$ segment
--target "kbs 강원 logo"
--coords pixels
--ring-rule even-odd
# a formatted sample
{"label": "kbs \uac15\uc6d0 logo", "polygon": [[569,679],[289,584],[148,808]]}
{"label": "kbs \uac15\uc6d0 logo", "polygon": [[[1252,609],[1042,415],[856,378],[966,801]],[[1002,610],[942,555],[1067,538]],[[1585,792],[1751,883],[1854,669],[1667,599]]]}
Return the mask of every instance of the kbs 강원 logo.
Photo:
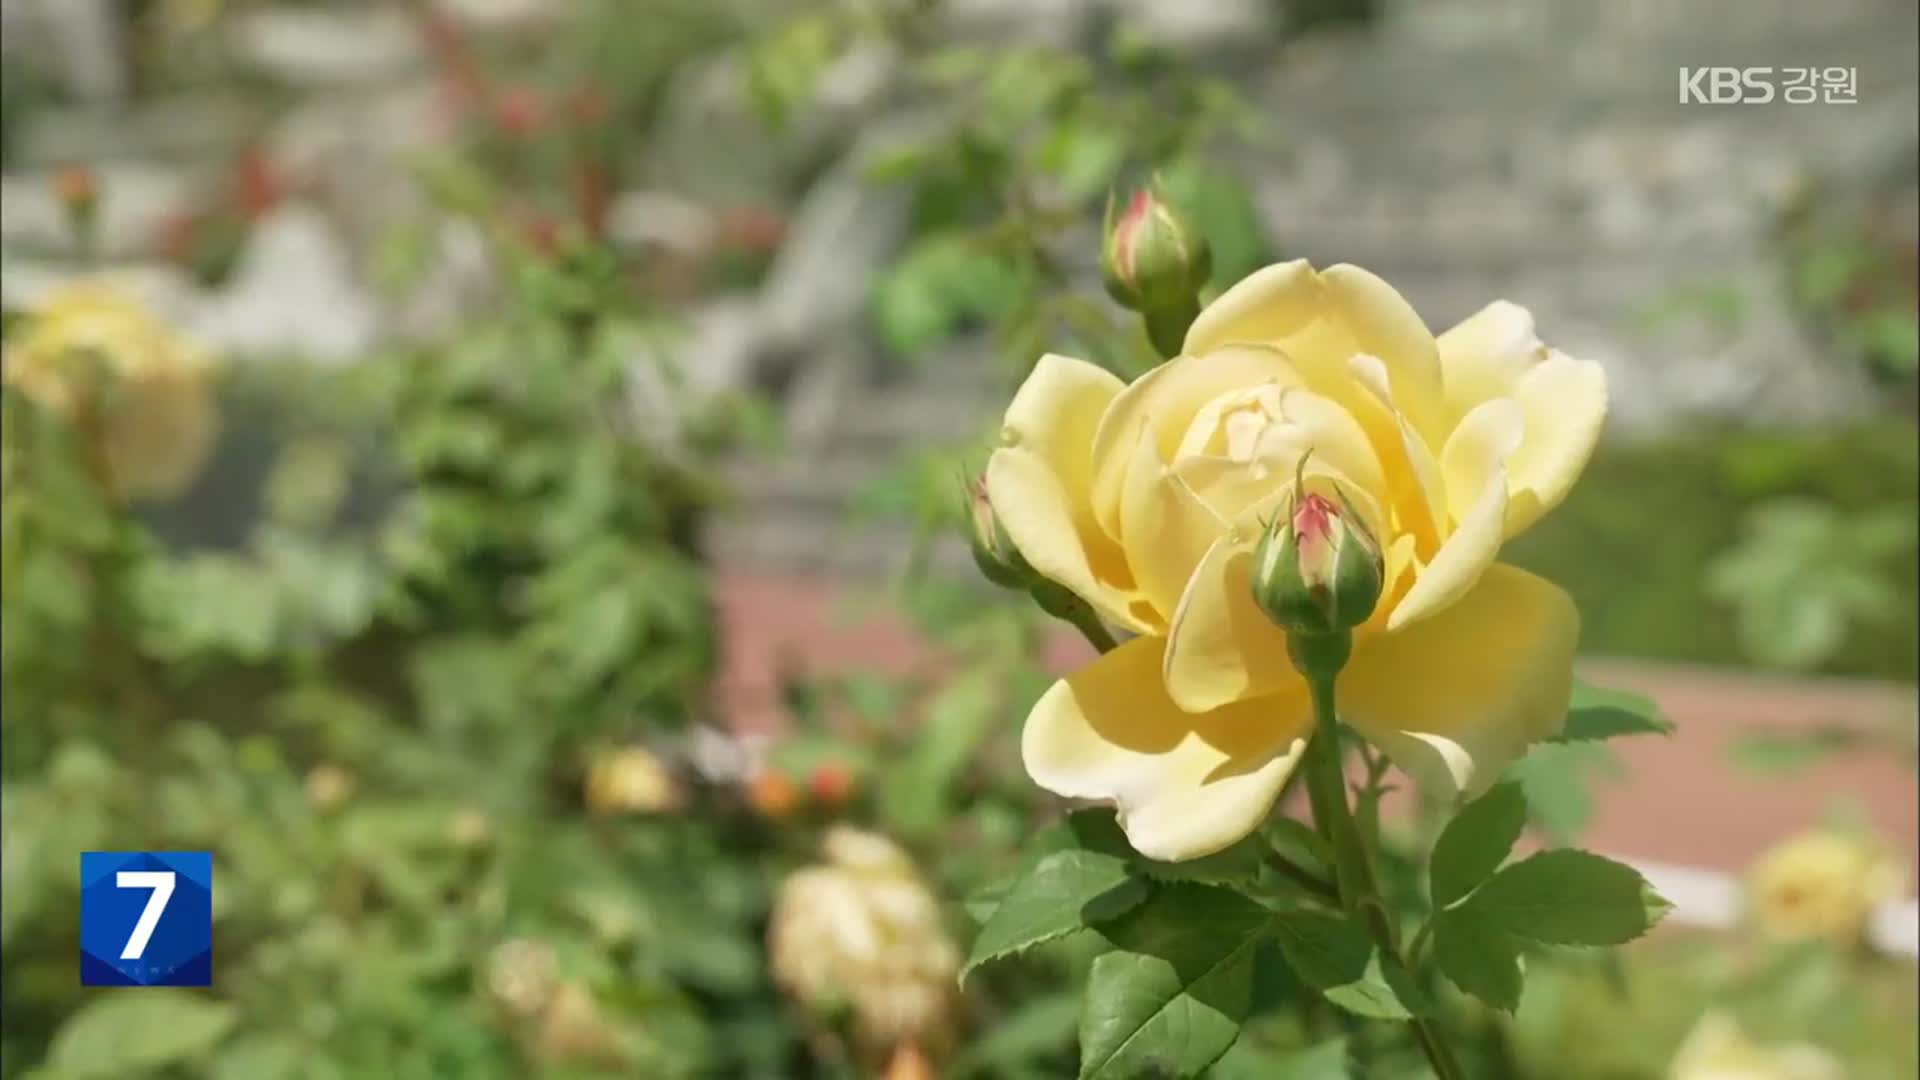
{"label": "kbs \uac15\uc6d0 logo", "polygon": [[1778,100],[1797,105],[1821,102],[1828,104],[1857,104],[1857,69],[1850,67],[1815,68],[1733,67],[1684,67],[1679,68],[1679,100],[1681,104],[1767,104]]}
{"label": "kbs \uac15\uc6d0 logo", "polygon": [[212,862],[210,852],[82,852],[80,869],[81,907],[80,919],[81,983],[91,986],[208,986],[211,980],[211,914]]}

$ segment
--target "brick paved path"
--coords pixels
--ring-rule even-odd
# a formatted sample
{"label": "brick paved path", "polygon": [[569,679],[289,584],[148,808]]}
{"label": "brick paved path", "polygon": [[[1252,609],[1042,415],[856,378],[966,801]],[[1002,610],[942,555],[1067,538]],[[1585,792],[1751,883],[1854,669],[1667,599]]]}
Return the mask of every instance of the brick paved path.
{"label": "brick paved path", "polygon": [[[1615,744],[1627,768],[1626,776],[1597,784],[1598,814],[1582,845],[1621,856],[1737,872],[1772,840],[1819,820],[1839,799],[1856,800],[1890,841],[1911,853],[1919,840],[1915,774],[1907,764],[1880,756],[1837,756],[1823,765],[1784,777],[1759,776],[1730,762],[1729,747],[1740,731],[1753,727],[1787,728],[1815,722],[1870,723],[1887,716],[1915,718],[1913,687],[1828,680],[1799,680],[1597,657],[1582,662],[1583,674],[1597,683],[1650,694],[1679,726],[1672,739],[1624,739]],[[785,663],[820,672],[872,667],[901,673],[937,667],[939,656],[897,620],[881,616],[849,621],[843,609],[847,586],[826,580],[723,572],[718,586],[729,654],[720,694],[728,715],[744,727],[765,728],[780,724],[775,672]],[[1048,663],[1063,670],[1086,658],[1086,646],[1065,634],[1049,650]]]}

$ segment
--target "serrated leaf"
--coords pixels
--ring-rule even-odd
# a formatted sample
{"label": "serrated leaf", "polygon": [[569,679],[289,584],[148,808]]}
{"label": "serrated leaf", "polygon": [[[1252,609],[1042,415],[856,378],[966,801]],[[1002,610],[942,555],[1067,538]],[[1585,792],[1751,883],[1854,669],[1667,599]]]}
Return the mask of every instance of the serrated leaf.
{"label": "serrated leaf", "polygon": [[974,890],[963,899],[962,904],[970,918],[977,924],[982,926],[989,921],[1017,880],[1018,874],[991,882]]}
{"label": "serrated leaf", "polygon": [[139,988],[98,997],[70,1017],[54,1036],[47,1060],[50,1067],[76,1077],[109,1080],[198,1058],[219,1042],[239,1019],[233,1005],[182,990],[167,988]]}
{"label": "serrated leaf", "polygon": [[960,976],[961,980],[983,963],[1020,953],[1036,946],[1125,913],[1142,901],[1152,886],[1132,873],[1127,861],[1105,853],[1075,848],[1048,854],[1012,886],[981,930]]}
{"label": "serrated leaf", "polygon": [[1464,806],[1442,831],[1432,854],[1430,890],[1435,910],[1449,906],[1486,880],[1506,858],[1526,825],[1527,803],[1520,784],[1511,781],[1497,784],[1480,797]]}
{"label": "serrated leaf", "polygon": [[1231,1047],[1253,1004],[1253,952],[1270,917],[1264,908],[1231,890],[1193,884],[1161,886],[1150,901],[1102,930],[1117,949],[1096,959],[1090,972],[1080,1030],[1082,1080],[1133,1078],[1142,1075],[1197,1076]]}
{"label": "serrated leaf", "polygon": [[1588,852],[1564,849],[1539,853],[1500,871],[1478,889],[1466,904],[1503,932],[1545,944],[1601,946],[1621,944],[1641,936],[1658,923],[1672,906],[1655,892],[1636,869]]}
{"label": "serrated leaf", "polygon": [[1369,934],[1342,916],[1299,910],[1283,914],[1274,921],[1278,945],[1297,975],[1337,1006],[1364,1017],[1393,1020],[1406,1019],[1417,1013],[1417,993],[1396,961],[1384,960]]}
{"label": "serrated leaf", "polygon": [[1517,1009],[1523,982],[1517,947],[1511,937],[1494,925],[1471,904],[1459,908],[1439,912],[1434,927],[1434,959],[1441,972],[1461,990],[1480,999],[1493,1008],[1512,1013]]}
{"label": "serrated leaf", "polygon": [[1643,695],[1576,682],[1563,731],[1551,741],[1560,742],[1599,741],[1615,737],[1643,734],[1671,735],[1675,727],[1655,701]]}
{"label": "serrated leaf", "polygon": [[1139,870],[1157,881],[1186,881],[1213,884],[1228,884],[1250,881],[1257,873],[1263,860],[1265,843],[1258,834],[1253,834],[1215,854],[1180,862],[1164,862],[1137,857],[1136,864]]}

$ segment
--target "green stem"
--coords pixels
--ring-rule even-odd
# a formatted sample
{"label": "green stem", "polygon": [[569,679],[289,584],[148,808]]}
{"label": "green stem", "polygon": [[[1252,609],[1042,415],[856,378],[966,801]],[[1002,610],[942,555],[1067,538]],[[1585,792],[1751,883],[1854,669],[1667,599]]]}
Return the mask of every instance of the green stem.
{"label": "green stem", "polygon": [[1118,642],[1089,604],[1054,582],[1047,581],[1032,589],[1031,596],[1043,611],[1075,627],[1098,652],[1105,654],[1118,647]]}
{"label": "green stem", "polygon": [[[1307,749],[1307,780],[1316,821],[1332,853],[1341,905],[1365,924],[1381,951],[1403,965],[1395,928],[1374,879],[1367,838],[1362,836],[1348,803],[1335,702],[1335,676],[1349,656],[1351,635],[1343,632],[1329,635],[1289,634],[1290,657],[1309,683],[1317,726]],[[1466,1080],[1464,1072],[1435,1025],[1424,1017],[1414,1016],[1408,1021],[1415,1039],[1439,1080]]]}
{"label": "green stem", "polygon": [[1276,852],[1269,852],[1266,857],[1267,864],[1277,872],[1309,892],[1328,901],[1339,902],[1339,895],[1337,885],[1320,877]]}
{"label": "green stem", "polygon": [[1429,941],[1433,928],[1433,920],[1429,918],[1416,933],[1406,952],[1407,960],[1412,964],[1417,965],[1422,962],[1423,952]]}
{"label": "green stem", "polygon": [[1187,332],[1200,310],[1197,297],[1187,299],[1186,303],[1172,308],[1142,312],[1142,317],[1149,340],[1162,359],[1170,359],[1182,353]]}

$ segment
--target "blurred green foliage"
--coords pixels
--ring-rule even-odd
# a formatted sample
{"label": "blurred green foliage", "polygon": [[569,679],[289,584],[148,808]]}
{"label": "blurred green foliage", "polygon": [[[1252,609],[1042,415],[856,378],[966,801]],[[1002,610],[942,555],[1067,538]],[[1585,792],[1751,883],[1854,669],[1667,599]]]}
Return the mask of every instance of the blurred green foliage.
{"label": "blurred green foliage", "polygon": [[[1911,527],[1914,493],[1920,489],[1920,455],[1910,423],[1893,419],[1848,428],[1808,431],[1704,430],[1642,442],[1604,445],[1564,504],[1508,547],[1507,559],[1564,585],[1583,610],[1582,648],[1588,652],[1732,665],[1752,660],[1819,671],[1914,681],[1920,577],[1910,536],[1902,543],[1902,523]],[[1808,531],[1789,521],[1785,537],[1764,522],[1779,512],[1777,499],[1813,500]]]}

